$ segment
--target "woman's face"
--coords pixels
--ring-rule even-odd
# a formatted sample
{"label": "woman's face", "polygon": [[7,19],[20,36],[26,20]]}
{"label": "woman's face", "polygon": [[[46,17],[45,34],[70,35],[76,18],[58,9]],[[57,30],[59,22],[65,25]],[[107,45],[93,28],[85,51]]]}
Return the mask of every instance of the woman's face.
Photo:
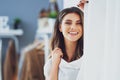
{"label": "woman's face", "polygon": [[63,35],[65,40],[68,41],[69,40],[70,41],[74,41],[74,42],[81,38],[81,37],[83,33],[82,24],[81,26],[82,23],[80,22],[82,22],[79,15],[75,13],[70,13],[66,15],[65,15],[59,28],[60,32],[62,32]]}

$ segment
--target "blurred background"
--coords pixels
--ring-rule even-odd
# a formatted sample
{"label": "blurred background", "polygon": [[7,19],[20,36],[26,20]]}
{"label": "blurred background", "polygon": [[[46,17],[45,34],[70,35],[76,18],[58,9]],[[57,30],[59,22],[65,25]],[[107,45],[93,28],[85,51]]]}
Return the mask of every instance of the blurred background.
{"label": "blurred background", "polygon": [[[45,61],[44,57],[44,53],[48,54],[49,50],[48,48],[49,46],[49,40],[51,37],[52,29],[57,15],[59,11],[63,9],[63,0],[34,0],[36,1],[30,0],[19,0],[21,1],[15,0],[0,0],[0,52],[1,74],[0,73],[1,77],[0,80],[17,80],[18,76],[20,76],[19,80],[28,80],[28,78],[31,80],[44,80],[43,72],[42,71],[43,65]],[[31,58],[29,58],[30,60],[26,60],[25,60],[28,55],[27,55],[24,53],[30,54],[32,50],[35,55],[33,56],[40,54],[40,58],[36,61],[40,60],[40,63],[36,63],[40,66],[41,69],[35,72],[43,77],[36,76],[37,75],[34,73],[33,72],[36,70],[30,71],[34,68],[28,70],[24,69],[23,71],[23,66],[29,67],[27,66],[29,65],[24,65],[30,61],[31,63],[30,66],[34,64],[31,62]],[[35,75],[35,76],[32,77],[28,77],[33,74],[28,72],[31,71]],[[15,77],[17,74],[17,78]],[[32,66],[35,68],[37,67]],[[47,45],[47,47],[44,46]],[[33,62],[34,60],[34,59],[32,60]],[[29,73],[24,73],[27,72]],[[35,49],[35,53],[34,51]]]}
{"label": "blurred background", "polygon": [[[9,20],[7,20],[7,26],[11,29],[17,30],[18,29],[14,29],[15,25],[15,18],[17,21],[17,19],[21,21],[19,27],[17,28],[22,30],[22,32],[20,31],[21,34],[19,35],[21,36],[17,36],[17,37],[19,41],[19,51],[17,52],[20,52],[20,50],[30,43],[31,43],[35,40],[36,32],[38,28],[38,20],[40,17],[39,18],[40,13],[43,9],[47,11],[49,8],[49,4],[50,4],[49,0],[38,0],[34,1],[30,0],[22,1],[23,0],[19,1],[13,0],[12,1],[6,0],[0,0],[0,17],[3,16],[5,16],[9,18]],[[6,53],[5,52],[8,45],[8,43],[7,39],[4,39],[2,43],[3,47],[2,45],[2,53]],[[58,0],[57,4],[58,4],[59,9],[60,11],[63,7],[63,2],[62,0]],[[2,55],[4,56],[6,54]]]}

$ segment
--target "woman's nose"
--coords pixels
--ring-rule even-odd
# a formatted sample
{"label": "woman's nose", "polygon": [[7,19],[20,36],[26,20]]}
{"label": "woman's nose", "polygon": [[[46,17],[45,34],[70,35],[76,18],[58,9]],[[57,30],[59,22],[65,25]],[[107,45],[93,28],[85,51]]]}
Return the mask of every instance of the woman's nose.
{"label": "woman's nose", "polygon": [[72,26],[71,24],[71,29],[75,29],[76,27],[76,25],[74,23]]}

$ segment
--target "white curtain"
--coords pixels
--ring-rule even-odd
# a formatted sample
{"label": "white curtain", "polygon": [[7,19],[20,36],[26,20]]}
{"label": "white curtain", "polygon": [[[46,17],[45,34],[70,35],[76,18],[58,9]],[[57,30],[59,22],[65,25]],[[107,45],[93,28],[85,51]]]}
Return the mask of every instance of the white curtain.
{"label": "white curtain", "polygon": [[78,80],[120,80],[120,0],[89,0],[89,2],[90,3],[86,4],[84,14],[85,12],[85,21],[84,44],[84,52],[83,61],[80,73],[79,74]]}

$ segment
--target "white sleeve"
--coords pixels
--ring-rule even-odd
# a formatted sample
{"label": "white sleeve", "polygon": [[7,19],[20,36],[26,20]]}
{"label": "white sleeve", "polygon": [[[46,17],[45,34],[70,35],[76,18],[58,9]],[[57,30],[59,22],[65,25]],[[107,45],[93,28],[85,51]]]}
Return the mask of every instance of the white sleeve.
{"label": "white sleeve", "polygon": [[45,78],[49,78],[47,77],[49,76],[52,63],[52,61],[53,60],[49,59],[44,66],[44,74]]}

